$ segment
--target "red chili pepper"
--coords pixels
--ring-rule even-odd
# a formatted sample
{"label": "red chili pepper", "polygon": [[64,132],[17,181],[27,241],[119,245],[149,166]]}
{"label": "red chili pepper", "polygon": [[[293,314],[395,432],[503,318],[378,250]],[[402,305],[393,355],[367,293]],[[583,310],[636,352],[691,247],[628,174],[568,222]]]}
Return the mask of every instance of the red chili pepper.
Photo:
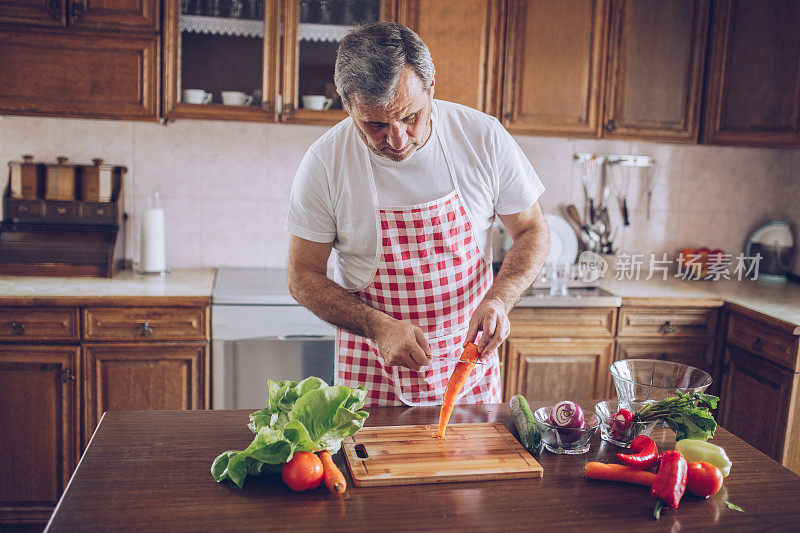
{"label": "red chili pepper", "polygon": [[612,416],[611,431],[612,437],[621,440],[625,439],[628,431],[631,427],[634,416],[630,410],[622,408]]}
{"label": "red chili pepper", "polygon": [[686,459],[678,452],[674,450],[666,450],[661,455],[661,464],[651,489],[651,496],[662,500],[665,504],[674,509],[678,508],[679,503],[686,489],[688,465]]}
{"label": "red chili pepper", "polygon": [[652,467],[658,462],[659,454],[657,446],[653,440],[648,436],[644,435],[639,435],[631,441],[630,448],[634,453],[628,454],[618,453],[617,456],[622,463],[633,468],[644,469]]}

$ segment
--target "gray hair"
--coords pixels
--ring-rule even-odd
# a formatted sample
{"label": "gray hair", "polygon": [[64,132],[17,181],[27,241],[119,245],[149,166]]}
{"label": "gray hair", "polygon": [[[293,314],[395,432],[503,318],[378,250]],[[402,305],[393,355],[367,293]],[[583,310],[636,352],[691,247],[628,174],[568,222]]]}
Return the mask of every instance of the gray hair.
{"label": "gray hair", "polygon": [[353,95],[366,105],[385,106],[392,100],[402,71],[408,64],[420,78],[424,89],[429,92],[435,70],[428,48],[416,33],[403,25],[393,22],[375,22],[358,26],[349,32],[340,43],[335,64],[334,80],[338,92],[345,104],[350,105]]}

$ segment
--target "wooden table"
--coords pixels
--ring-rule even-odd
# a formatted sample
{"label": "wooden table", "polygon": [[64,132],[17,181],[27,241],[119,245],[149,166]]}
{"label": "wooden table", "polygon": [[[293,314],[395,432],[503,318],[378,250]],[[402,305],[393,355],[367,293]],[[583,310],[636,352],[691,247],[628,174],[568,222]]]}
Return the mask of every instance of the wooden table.
{"label": "wooden table", "polygon": [[[209,472],[213,458],[226,449],[244,449],[253,438],[246,426],[249,411],[150,411],[106,413],[48,525],[48,531],[98,530],[177,531],[363,530],[427,531],[432,530],[551,530],[706,530],[714,528],[749,530],[800,530],[800,477],[720,427],[713,442],[725,448],[734,465],[720,493],[705,501],[685,494],[678,510],[665,510],[659,522],[651,516],[655,502],[645,487],[584,479],[582,466],[589,461],[610,461],[620,449],[601,440],[598,432],[587,455],[555,455],[545,451],[537,458],[544,468],[544,477],[532,479],[361,488],[350,485],[342,498],[321,489],[305,493],[292,493],[276,475],[248,479],[242,491],[215,482]],[[432,424],[438,420],[438,407],[408,408],[372,408],[366,426]],[[514,430],[507,404],[457,407],[450,423],[499,422]],[[653,434],[661,449],[672,448],[675,436],[666,429]],[[727,499],[747,512],[735,512],[724,505]],[[340,452],[335,460],[346,474],[346,465]]]}

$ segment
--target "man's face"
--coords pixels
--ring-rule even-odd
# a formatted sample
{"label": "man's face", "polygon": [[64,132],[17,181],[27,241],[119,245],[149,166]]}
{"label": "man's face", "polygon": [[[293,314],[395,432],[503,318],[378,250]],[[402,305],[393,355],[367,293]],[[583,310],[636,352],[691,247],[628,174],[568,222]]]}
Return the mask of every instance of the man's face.
{"label": "man's face", "polygon": [[408,158],[427,141],[431,131],[430,118],[433,83],[429,92],[425,91],[421,79],[409,66],[401,74],[394,97],[387,107],[372,106],[361,103],[356,96],[351,99],[351,104],[345,107],[351,116],[359,134],[370,149],[377,154],[395,161],[402,161]]}

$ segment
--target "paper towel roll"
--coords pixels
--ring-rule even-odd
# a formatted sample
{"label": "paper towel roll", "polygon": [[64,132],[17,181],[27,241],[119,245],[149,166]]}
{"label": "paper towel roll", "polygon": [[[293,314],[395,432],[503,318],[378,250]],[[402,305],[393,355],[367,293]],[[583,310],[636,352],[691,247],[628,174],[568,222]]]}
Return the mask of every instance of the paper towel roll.
{"label": "paper towel roll", "polygon": [[141,238],[141,247],[140,270],[144,272],[161,272],[166,269],[165,256],[165,232],[164,211],[160,208],[150,208],[142,211]]}

